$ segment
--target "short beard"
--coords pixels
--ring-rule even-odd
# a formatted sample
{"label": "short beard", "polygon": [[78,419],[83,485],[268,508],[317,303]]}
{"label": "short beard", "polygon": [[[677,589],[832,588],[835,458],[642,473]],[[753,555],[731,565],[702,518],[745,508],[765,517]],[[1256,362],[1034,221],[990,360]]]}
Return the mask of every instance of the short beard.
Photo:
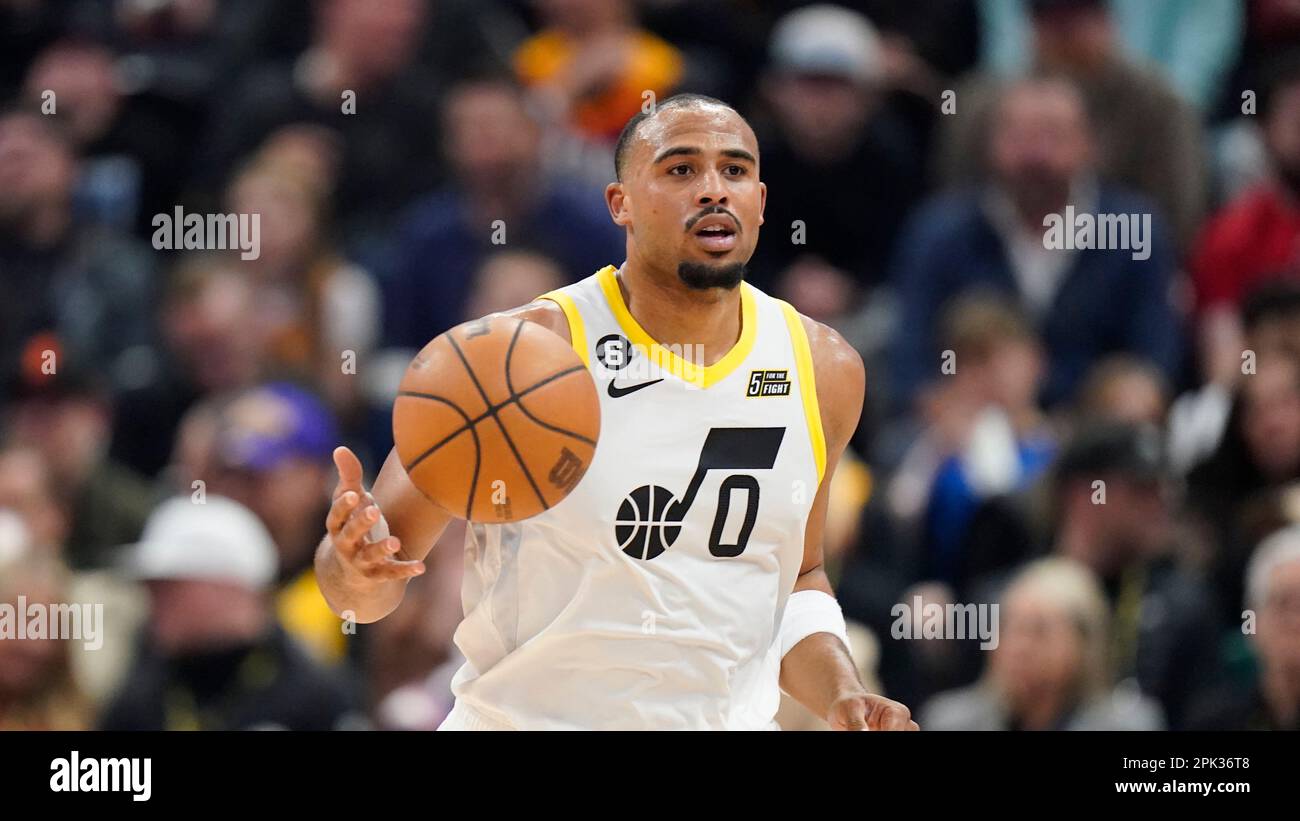
{"label": "short beard", "polygon": [[678,277],[689,288],[696,290],[705,290],[713,288],[733,289],[745,278],[746,266],[742,261],[720,265],[711,265],[695,262],[678,262]]}

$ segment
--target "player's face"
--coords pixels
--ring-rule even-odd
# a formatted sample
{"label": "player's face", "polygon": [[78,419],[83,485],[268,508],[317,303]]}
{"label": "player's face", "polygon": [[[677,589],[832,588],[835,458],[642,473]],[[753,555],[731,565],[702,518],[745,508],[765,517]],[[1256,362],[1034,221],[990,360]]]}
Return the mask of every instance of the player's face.
{"label": "player's face", "polygon": [[627,158],[624,181],[610,186],[607,195],[616,222],[629,228],[629,255],[635,254],[652,268],[674,270],[688,286],[700,288],[737,286],[756,245],[767,190],[758,177],[758,146],[752,131],[733,110],[702,105],[669,109],[643,123]]}

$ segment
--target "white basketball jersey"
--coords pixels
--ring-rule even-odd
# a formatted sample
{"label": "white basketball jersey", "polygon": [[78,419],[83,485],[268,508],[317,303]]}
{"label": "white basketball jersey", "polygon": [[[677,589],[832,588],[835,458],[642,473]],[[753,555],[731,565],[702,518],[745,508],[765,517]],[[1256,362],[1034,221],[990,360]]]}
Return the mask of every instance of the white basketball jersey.
{"label": "white basketball jersey", "polygon": [[779,701],[779,623],[801,566],[807,518],[825,467],[825,450],[808,343],[800,318],[789,305],[741,283],[742,325],[738,342],[720,361],[706,367],[656,343],[630,316],[612,266],[546,296],[564,309],[575,349],[587,365],[599,392],[601,428],[592,463],[571,494],[545,512],[519,523],[468,526],[462,596],[465,615],[454,639],[467,661],[452,681],[457,705],[445,726],[491,726],[527,729],[690,728],[772,728]]}

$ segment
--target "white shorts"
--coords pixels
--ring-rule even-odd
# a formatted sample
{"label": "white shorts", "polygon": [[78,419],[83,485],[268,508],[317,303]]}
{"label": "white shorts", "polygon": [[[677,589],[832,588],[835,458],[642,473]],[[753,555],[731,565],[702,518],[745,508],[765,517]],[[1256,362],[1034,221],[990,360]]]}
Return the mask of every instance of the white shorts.
{"label": "white shorts", "polygon": [[[457,701],[450,712],[437,729],[441,731],[511,731],[519,729],[511,725],[490,718],[461,702]],[[779,731],[782,727],[774,720],[765,726],[758,729]]]}
{"label": "white shorts", "polygon": [[438,728],[439,731],[445,730],[452,731],[458,730],[465,731],[508,731],[518,729],[511,725],[491,719],[458,700]]}

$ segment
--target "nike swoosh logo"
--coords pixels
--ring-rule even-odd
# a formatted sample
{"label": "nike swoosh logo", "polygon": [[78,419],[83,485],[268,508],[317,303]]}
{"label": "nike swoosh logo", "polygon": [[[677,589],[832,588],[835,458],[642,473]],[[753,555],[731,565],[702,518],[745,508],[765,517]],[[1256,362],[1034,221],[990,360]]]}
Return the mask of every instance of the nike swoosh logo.
{"label": "nike swoosh logo", "polygon": [[622,387],[618,387],[612,379],[608,386],[608,395],[612,398],[619,398],[635,392],[663,381],[663,378],[653,380]]}

